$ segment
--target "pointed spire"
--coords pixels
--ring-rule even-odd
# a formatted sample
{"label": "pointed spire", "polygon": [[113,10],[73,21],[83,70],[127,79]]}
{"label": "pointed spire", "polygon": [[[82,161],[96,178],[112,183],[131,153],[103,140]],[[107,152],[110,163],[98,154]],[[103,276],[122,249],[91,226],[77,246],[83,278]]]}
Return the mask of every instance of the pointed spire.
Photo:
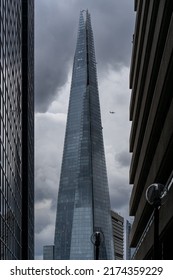
{"label": "pointed spire", "polygon": [[84,19],[83,12],[85,10],[82,10],[81,12],[80,10],[79,24],[79,31],[81,27],[84,27]]}

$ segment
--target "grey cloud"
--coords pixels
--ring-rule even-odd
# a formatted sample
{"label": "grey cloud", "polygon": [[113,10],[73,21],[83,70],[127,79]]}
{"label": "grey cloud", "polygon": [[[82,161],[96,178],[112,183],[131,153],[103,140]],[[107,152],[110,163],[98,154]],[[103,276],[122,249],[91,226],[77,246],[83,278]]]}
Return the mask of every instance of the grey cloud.
{"label": "grey cloud", "polygon": [[[38,202],[43,200],[44,199],[50,199],[54,198],[56,200],[57,193],[58,187],[58,176],[56,176],[56,180],[52,180],[51,177],[51,172],[50,174],[48,170],[46,170],[45,173],[40,176],[37,175],[36,182],[37,187],[35,193],[35,202]],[[54,174],[57,174],[58,172],[58,171],[55,167],[54,169]],[[36,168],[36,172],[38,175],[38,171]],[[55,188],[57,185],[57,189]],[[43,170],[44,172],[44,169]]]}
{"label": "grey cloud", "polygon": [[[36,175],[37,173],[36,180],[36,187],[37,185],[35,192],[35,203],[42,203],[46,199],[50,201],[50,210],[55,212],[56,210],[57,201],[59,184],[59,174],[60,172],[59,165],[57,169],[56,161],[55,163],[55,167],[51,169],[53,170],[50,173],[50,167],[49,167],[45,169],[40,163],[40,168],[41,172],[40,173],[38,169],[36,169]],[[45,214],[48,215],[48,213]]]}
{"label": "grey cloud", "polygon": [[[128,14],[124,12],[126,8],[130,11],[132,7],[131,3],[124,1],[108,1],[109,5],[105,5],[107,7],[105,11],[104,5],[97,12],[97,20],[99,21],[95,22],[95,26],[94,32],[96,40],[96,56],[99,62],[98,67],[103,68],[100,70],[107,68],[107,65],[111,65],[115,70],[119,70],[123,65],[129,65],[130,61],[129,59],[129,55],[131,51],[131,39],[133,27],[133,18],[131,13]],[[126,4],[129,7],[125,7]]]}
{"label": "grey cloud", "polygon": [[37,210],[37,223],[35,225],[35,233],[37,234],[41,232],[47,225],[51,223],[50,215],[47,212],[47,216],[44,210],[43,212],[42,208],[41,210]]}
{"label": "grey cloud", "polygon": [[[88,0],[86,5],[86,0],[65,0],[61,1],[51,0],[50,1],[44,0],[36,0],[36,13],[35,58],[35,72],[36,95],[35,100],[36,106],[36,110],[40,112],[45,112],[52,101],[54,100],[56,93],[66,83],[69,69],[72,64],[76,41],[78,24],[79,10],[88,8],[91,13],[96,47],[96,56],[98,60],[98,71],[103,74],[109,65],[116,69],[123,65],[129,65],[129,60],[131,49],[131,39],[133,27],[133,4],[129,1],[124,0],[118,1],[110,0],[105,2],[105,0]],[[128,9],[130,14],[124,12]]]}
{"label": "grey cloud", "polygon": [[[43,242],[46,242],[47,234],[49,237],[48,231],[50,227],[54,228],[55,218],[55,206],[57,201],[59,177],[60,171],[60,167],[62,155],[62,149],[64,138],[64,123],[55,114],[36,114],[36,132],[35,162],[35,205],[36,203],[35,212],[35,221],[36,243],[36,256],[42,254],[42,248]],[[54,233],[52,229],[51,235],[52,239]],[[42,236],[42,232],[44,232],[44,238],[40,236]],[[50,202],[47,206],[46,202]]]}
{"label": "grey cloud", "polygon": [[109,186],[110,192],[111,209],[121,214],[122,216],[126,216],[127,218],[129,211],[129,206],[128,208],[131,190],[130,186],[129,186],[127,178],[115,176],[117,177],[113,179]]}
{"label": "grey cloud", "polygon": [[131,158],[130,153],[127,152],[127,151],[123,151],[121,152],[116,154],[115,159],[118,163],[120,167],[128,167],[130,166],[130,162]]}
{"label": "grey cloud", "polygon": [[130,189],[128,185],[124,186],[123,186],[116,188],[115,187],[115,192],[111,194],[110,198],[111,200],[111,204],[112,208],[118,209],[119,210],[125,206],[126,205],[128,205],[128,203],[130,195],[129,192],[130,194]]}

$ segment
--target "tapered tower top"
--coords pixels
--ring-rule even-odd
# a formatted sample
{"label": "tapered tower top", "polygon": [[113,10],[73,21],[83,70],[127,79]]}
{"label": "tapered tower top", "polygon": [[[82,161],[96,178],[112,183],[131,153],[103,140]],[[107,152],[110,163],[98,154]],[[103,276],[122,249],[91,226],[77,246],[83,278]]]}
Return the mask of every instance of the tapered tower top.
{"label": "tapered tower top", "polygon": [[103,142],[101,118],[97,80],[95,59],[94,42],[90,16],[88,10],[83,10],[80,12],[78,36],[74,59],[70,97],[64,147],[60,181],[57,208],[57,213],[55,231],[55,259],[89,259],[87,260],[95,259],[95,249],[90,237],[96,232],[101,232],[104,237],[100,249],[100,259],[113,259],[113,248],[112,229],[110,213],[110,204],[108,188],[106,167]]}

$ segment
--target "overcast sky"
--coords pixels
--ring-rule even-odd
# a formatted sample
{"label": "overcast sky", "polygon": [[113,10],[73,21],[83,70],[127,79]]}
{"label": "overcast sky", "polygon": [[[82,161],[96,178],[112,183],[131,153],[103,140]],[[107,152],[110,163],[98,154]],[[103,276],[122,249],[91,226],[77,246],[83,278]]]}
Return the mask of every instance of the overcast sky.
{"label": "overcast sky", "polygon": [[[129,86],[129,71],[132,48],[132,38],[134,30],[134,20],[135,16],[133,0],[35,0],[35,107],[36,111],[35,118],[35,138],[36,142],[35,155],[35,197],[36,201],[35,210],[35,251],[36,259],[42,258],[42,251],[43,245],[53,244],[55,222],[56,206],[65,130],[70,89],[73,58],[76,45],[79,17],[80,10],[88,9],[91,15],[92,26],[94,34],[99,89],[105,151],[111,202],[111,208],[123,216],[128,217],[128,206],[131,189],[129,182],[129,166],[130,162],[129,145],[129,133],[130,129],[129,114],[130,93]],[[108,112],[113,110],[115,114]]]}

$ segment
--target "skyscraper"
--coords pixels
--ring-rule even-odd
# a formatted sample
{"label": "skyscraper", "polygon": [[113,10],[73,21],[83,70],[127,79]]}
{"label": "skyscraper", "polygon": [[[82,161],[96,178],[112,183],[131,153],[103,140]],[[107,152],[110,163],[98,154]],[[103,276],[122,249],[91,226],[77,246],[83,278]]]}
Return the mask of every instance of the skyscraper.
{"label": "skyscraper", "polygon": [[34,171],[34,139],[33,135],[34,131],[34,34],[34,0],[1,1],[0,2],[0,259],[34,259]]}
{"label": "skyscraper", "polygon": [[110,205],[104,149],[98,90],[96,69],[96,65],[93,36],[89,11],[82,11],[80,15],[78,36],[76,50],[74,60],[71,89],[68,113],[63,156],[60,180],[55,231],[55,237],[54,241],[55,247],[54,253],[56,259],[94,259],[94,246],[91,241],[91,237],[94,232],[101,232],[100,259],[114,259],[112,229],[110,209]]}

